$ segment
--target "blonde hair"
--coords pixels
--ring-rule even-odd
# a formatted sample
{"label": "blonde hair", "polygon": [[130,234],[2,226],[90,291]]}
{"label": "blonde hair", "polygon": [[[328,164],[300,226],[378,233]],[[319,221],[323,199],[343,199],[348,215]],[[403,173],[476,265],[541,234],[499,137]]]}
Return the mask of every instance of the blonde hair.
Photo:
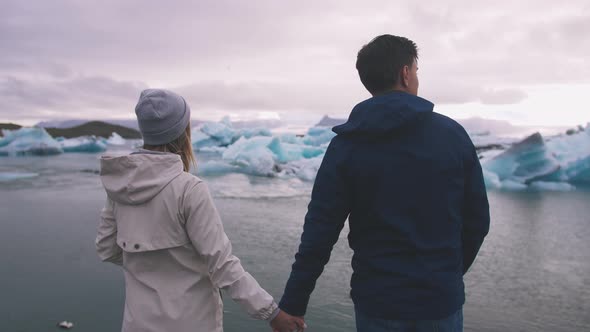
{"label": "blonde hair", "polygon": [[172,141],[166,144],[162,145],[150,145],[144,144],[142,148],[155,151],[168,152],[180,155],[183,164],[183,168],[185,172],[189,172],[191,167],[192,166],[196,166],[196,161],[192,146],[191,137],[191,133],[190,122],[185,130],[179,137]]}

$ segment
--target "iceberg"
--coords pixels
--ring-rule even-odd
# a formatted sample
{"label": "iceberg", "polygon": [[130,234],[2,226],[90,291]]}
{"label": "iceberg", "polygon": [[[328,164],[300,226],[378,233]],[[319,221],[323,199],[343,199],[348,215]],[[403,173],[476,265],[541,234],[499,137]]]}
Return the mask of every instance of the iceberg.
{"label": "iceberg", "polygon": [[215,141],[219,143],[218,145],[228,145],[234,142],[234,138],[235,132],[230,121],[229,117],[225,117],[219,122],[205,122],[199,130],[208,136]]}
{"label": "iceberg", "polygon": [[294,144],[304,144],[303,141],[303,137],[295,135],[296,134],[286,133],[285,134],[281,134],[278,136],[282,142]]}
{"label": "iceberg", "polygon": [[560,170],[560,165],[547,148],[542,137],[539,133],[536,133],[513,145],[507,150],[481,165],[488,171],[496,174],[500,181],[509,180],[525,184],[550,176]]}
{"label": "iceberg", "polygon": [[87,136],[85,137],[81,137],[61,140],[59,143],[61,146],[64,152],[70,153],[74,152],[91,153],[97,153],[106,151],[107,146],[102,140],[97,138],[94,136]]}
{"label": "iceberg", "polygon": [[489,171],[484,168],[483,170],[482,168],[484,181],[487,188],[491,188],[498,189],[502,187],[501,181],[498,175],[494,173]]}
{"label": "iceberg", "polygon": [[196,172],[199,176],[203,175],[207,176],[224,174],[231,173],[242,173],[242,169],[239,166],[233,165],[221,160],[211,160],[201,164],[197,164]]}
{"label": "iceberg", "polygon": [[63,153],[63,150],[59,142],[54,139],[42,128],[34,127],[30,128],[21,128],[17,130],[3,130],[4,137],[0,137],[0,156],[42,155],[54,155]]}
{"label": "iceberg", "polygon": [[305,180],[313,180],[325,151],[324,147],[309,146],[304,144],[283,143],[280,136],[274,137],[256,136],[248,139],[244,137],[239,138],[236,142],[228,147],[223,153],[223,160],[231,165],[240,167],[244,173],[255,175],[268,176],[286,176],[290,175],[298,177]]}
{"label": "iceberg", "polygon": [[111,136],[106,140],[106,144],[109,145],[116,146],[120,146],[125,145],[126,142],[125,139],[115,132],[113,132]]}
{"label": "iceberg", "polygon": [[193,149],[198,151],[202,149],[202,148],[211,147],[216,147],[222,144],[220,144],[220,143],[203,132],[198,128],[191,130],[191,141],[193,148]]}
{"label": "iceberg", "polygon": [[273,136],[269,129],[256,127],[250,128],[234,129],[230,120],[229,117],[225,117],[219,122],[205,122],[201,127],[193,129],[191,132],[191,141],[194,149],[198,151],[210,150],[213,147],[226,147],[237,141],[242,137],[249,138],[261,136],[268,137]]}
{"label": "iceberg", "polygon": [[5,182],[17,180],[22,179],[26,179],[36,177],[40,175],[37,173],[14,172],[0,172],[0,182]]}
{"label": "iceberg", "polygon": [[276,159],[280,163],[285,163],[305,158],[306,159],[312,158],[321,155],[325,154],[325,148],[321,148],[312,146],[301,145],[289,143],[282,143],[279,137],[275,137],[269,142],[268,147],[273,153]]}
{"label": "iceberg", "polygon": [[300,179],[304,181],[313,182],[321,165],[324,155],[321,155],[316,157],[308,159],[302,159],[291,162],[286,164],[282,166],[281,172],[280,176],[295,176]]}
{"label": "iceberg", "polygon": [[545,139],[538,133],[532,135],[519,142],[502,152],[495,150],[487,151],[481,154],[484,178],[488,188],[498,188],[510,190],[521,190],[529,188],[536,190],[567,191],[576,189],[576,184],[590,184],[590,124],[585,128],[581,127],[579,131],[563,135],[556,136]]}
{"label": "iceberg", "polygon": [[332,128],[328,127],[313,127],[308,130],[307,135],[303,139],[303,143],[307,145],[318,146],[327,145],[336,135],[332,130]]}
{"label": "iceberg", "polygon": [[275,157],[272,152],[268,147],[269,143],[273,140],[269,137],[254,137],[249,139],[241,138],[236,142],[227,148],[223,153],[223,159],[233,165],[242,167],[249,174],[265,176],[275,176]]}
{"label": "iceberg", "polygon": [[272,134],[270,130],[266,128],[245,128],[238,131],[237,131],[234,137],[235,142],[236,141],[241,137],[250,138],[257,136],[265,136],[269,137],[273,135]]}
{"label": "iceberg", "polygon": [[568,183],[562,182],[553,182],[537,181],[539,182],[534,182],[531,184],[531,188],[534,189],[542,191],[570,191],[575,190],[575,186],[572,185]]}

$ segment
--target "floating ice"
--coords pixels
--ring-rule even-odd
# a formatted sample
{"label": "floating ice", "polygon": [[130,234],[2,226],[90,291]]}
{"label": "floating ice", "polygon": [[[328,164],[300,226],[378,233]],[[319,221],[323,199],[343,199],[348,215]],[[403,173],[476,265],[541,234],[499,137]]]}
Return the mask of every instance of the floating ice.
{"label": "floating ice", "polygon": [[254,137],[249,139],[241,138],[236,142],[227,148],[223,153],[223,159],[233,165],[240,166],[247,172],[250,174],[266,176],[273,176],[275,173],[275,158],[268,146],[272,139],[269,137]]}
{"label": "floating ice", "polygon": [[125,139],[115,132],[113,132],[111,136],[106,140],[106,142],[108,145],[119,146],[125,145],[126,142]]}
{"label": "floating ice", "polygon": [[14,172],[0,172],[0,182],[5,182],[23,179],[26,179],[36,177],[40,175],[37,173]]}
{"label": "floating ice", "polygon": [[201,152],[220,153],[222,154],[227,148],[228,147],[212,146],[207,146],[199,148],[200,153]]}
{"label": "floating ice", "polygon": [[274,155],[276,160],[280,163],[285,163],[301,159],[307,159],[311,158],[316,157],[325,153],[325,149],[311,146],[300,145],[288,143],[282,143],[278,137],[274,137],[268,145],[268,148],[272,151]]}
{"label": "floating ice", "polygon": [[206,147],[210,147],[219,146],[220,142],[217,141],[201,131],[199,128],[198,128],[191,130],[191,139],[192,145],[194,150],[199,150]]}
{"label": "floating ice", "polygon": [[38,155],[52,155],[59,154],[63,152],[59,142],[54,139],[42,128],[32,127],[34,128],[21,128],[17,130],[3,130],[4,137],[0,137],[0,156]]}
{"label": "floating ice", "polygon": [[499,153],[495,151],[489,151],[480,156],[484,170],[484,178],[488,188],[497,188],[513,190],[520,190],[528,188],[539,190],[549,190],[566,191],[575,189],[575,184],[590,184],[590,128],[587,127],[571,134],[551,137],[546,140],[538,133],[534,134],[515,144],[505,151]]}
{"label": "floating ice", "polygon": [[[326,148],[320,147],[289,143],[282,142],[280,137],[273,137],[257,136],[249,139],[243,137],[233,144],[228,147],[223,153],[223,160],[232,165],[241,167],[244,172],[250,174],[266,176],[284,175],[287,174],[299,177],[303,179],[313,179],[317,170],[317,161],[309,162],[301,161],[319,158],[320,163]],[[312,169],[308,172],[304,171],[303,169]]]}
{"label": "floating ice", "polygon": [[557,172],[560,168],[559,163],[547,149],[541,135],[536,133],[513,145],[507,150],[488,161],[484,163],[483,167],[488,171],[496,174],[500,181],[511,180],[521,183],[529,183],[533,181],[550,175]]}
{"label": "floating ice", "polygon": [[266,128],[243,128],[236,132],[234,139],[235,140],[239,139],[239,137],[252,138],[250,137],[261,136],[265,136],[269,137],[273,135],[272,134],[270,130]]}
{"label": "floating ice", "polygon": [[203,163],[197,163],[197,169],[196,173],[200,176],[206,176],[223,174],[232,173],[242,173],[242,168],[241,170],[240,166],[230,164],[222,160],[213,160]]}
{"label": "floating ice", "polygon": [[336,136],[330,127],[313,127],[308,130],[307,135],[303,139],[304,144],[308,145],[319,146],[324,145],[330,142],[332,138]]}
{"label": "floating ice", "polygon": [[242,137],[249,138],[261,136],[270,137],[272,134],[269,129],[263,128],[252,128],[234,129],[228,117],[224,117],[220,122],[206,122],[199,128],[193,129],[191,133],[193,148],[198,151],[202,151],[211,147],[225,147],[230,145],[237,141]]}
{"label": "floating ice", "polygon": [[499,189],[501,186],[501,181],[498,176],[498,175],[492,172],[488,171],[484,168],[483,171],[483,175],[485,183],[487,188],[492,188]]}
{"label": "floating ice", "polygon": [[287,134],[282,134],[278,136],[282,142],[286,143],[297,144],[304,144],[303,141],[303,137],[298,136],[294,134],[286,133]]}
{"label": "floating ice", "polygon": [[562,182],[553,182],[537,181],[539,182],[535,182],[531,183],[530,187],[537,190],[548,191],[570,191],[575,190],[575,186],[572,185],[568,183]]}
{"label": "floating ice", "polygon": [[64,152],[70,153],[71,152],[96,153],[106,151],[107,146],[102,140],[97,138],[94,136],[85,136],[87,137],[82,137],[67,139],[63,140],[59,142]]}
{"label": "floating ice", "polygon": [[302,159],[290,162],[282,166],[281,175],[285,176],[289,176],[293,175],[304,181],[314,181],[318,171],[323,159],[324,155],[321,155],[316,157],[308,159]]}
{"label": "floating ice", "polygon": [[57,326],[63,329],[70,329],[74,327],[74,325],[72,322],[64,321],[63,321],[59,323],[58,322]]}
{"label": "floating ice", "polygon": [[232,143],[234,139],[235,132],[229,119],[229,117],[224,117],[221,122],[208,122],[204,123],[200,129],[200,131],[207,135],[212,139],[219,143],[218,145],[227,145]]}

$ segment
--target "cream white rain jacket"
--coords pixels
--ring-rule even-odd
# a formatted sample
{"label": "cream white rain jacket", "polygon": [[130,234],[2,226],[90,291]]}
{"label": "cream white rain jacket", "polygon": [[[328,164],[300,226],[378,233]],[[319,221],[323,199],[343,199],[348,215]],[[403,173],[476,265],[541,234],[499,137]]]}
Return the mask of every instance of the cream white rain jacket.
{"label": "cream white rain jacket", "polygon": [[222,331],[222,304],[219,289],[223,289],[253,317],[259,319],[269,319],[278,306],[273,299],[241,265],[239,259],[232,254],[232,246],[225,233],[219,216],[206,185],[201,179],[183,171],[183,165],[178,155],[167,153],[143,153],[117,157],[102,156],[101,161],[101,179],[108,196],[106,205],[102,211],[96,242],[97,253],[102,260],[123,266],[126,284],[126,298],[122,331],[129,332],[146,331],[203,332]]}

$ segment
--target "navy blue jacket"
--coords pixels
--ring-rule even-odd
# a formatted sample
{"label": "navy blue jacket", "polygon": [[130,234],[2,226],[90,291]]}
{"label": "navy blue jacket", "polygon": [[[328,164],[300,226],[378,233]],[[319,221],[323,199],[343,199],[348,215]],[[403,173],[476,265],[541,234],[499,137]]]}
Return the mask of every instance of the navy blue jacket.
{"label": "navy blue jacket", "polygon": [[279,307],[287,313],[301,317],[305,314],[309,298],[348,217],[350,231],[348,239],[353,252],[352,264],[351,297],[358,310],[372,317],[388,319],[441,319],[457,311],[465,301],[463,275],[472,264],[489,228],[489,208],[481,167],[474,147],[464,128],[449,118],[434,112],[432,103],[414,95],[396,91],[361,102],[353,109],[347,122],[332,129],[338,135],[333,138],[327,150],[316,178],[305,221],[301,243]]}

